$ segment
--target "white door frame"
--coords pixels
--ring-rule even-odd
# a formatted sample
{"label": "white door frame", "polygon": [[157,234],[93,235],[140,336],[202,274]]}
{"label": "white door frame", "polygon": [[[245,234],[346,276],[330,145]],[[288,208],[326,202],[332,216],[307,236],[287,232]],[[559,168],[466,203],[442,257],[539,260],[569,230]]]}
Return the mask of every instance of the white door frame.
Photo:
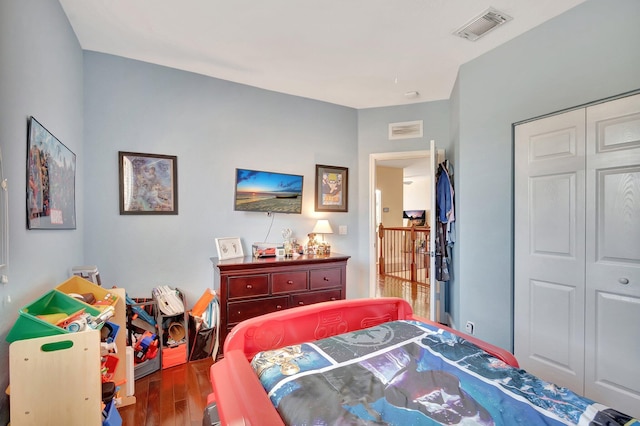
{"label": "white door frame", "polygon": [[[377,161],[388,160],[394,160],[421,157],[430,158],[430,150],[428,150],[376,153],[369,154],[369,189],[368,193],[369,201],[369,274],[370,278],[369,287],[369,297],[374,297],[376,289],[376,281],[377,273],[376,266],[377,262],[376,243],[377,236],[375,226],[376,226],[375,197],[376,167]],[[431,174],[434,175],[436,171],[432,171]]]}

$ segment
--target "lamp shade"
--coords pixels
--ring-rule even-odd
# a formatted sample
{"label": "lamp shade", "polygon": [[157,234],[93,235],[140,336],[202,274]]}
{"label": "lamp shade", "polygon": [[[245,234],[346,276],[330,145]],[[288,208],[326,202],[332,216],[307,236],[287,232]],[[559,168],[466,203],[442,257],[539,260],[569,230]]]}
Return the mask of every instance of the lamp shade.
{"label": "lamp shade", "polygon": [[312,233],[319,234],[331,234],[334,232],[333,231],[328,221],[329,220],[320,219],[322,220],[318,220],[313,230],[312,229]]}

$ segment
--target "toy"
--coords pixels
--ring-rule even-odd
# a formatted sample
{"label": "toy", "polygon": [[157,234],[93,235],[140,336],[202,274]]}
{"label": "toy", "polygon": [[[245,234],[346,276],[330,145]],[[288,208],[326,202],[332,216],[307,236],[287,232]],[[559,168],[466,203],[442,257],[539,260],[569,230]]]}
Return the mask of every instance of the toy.
{"label": "toy", "polygon": [[134,357],[136,362],[139,363],[149,359],[155,358],[157,354],[158,348],[158,340],[157,335],[147,331],[145,331],[135,343],[134,347]]}

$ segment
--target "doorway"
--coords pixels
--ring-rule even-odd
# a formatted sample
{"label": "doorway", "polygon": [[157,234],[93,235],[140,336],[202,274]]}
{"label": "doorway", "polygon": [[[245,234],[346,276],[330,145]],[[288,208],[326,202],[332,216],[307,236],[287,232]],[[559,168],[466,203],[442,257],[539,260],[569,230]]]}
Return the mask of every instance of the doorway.
{"label": "doorway", "polygon": [[[370,261],[370,297],[394,296],[402,298],[411,304],[415,314],[425,318],[430,318],[430,286],[409,281],[385,275],[380,275],[378,265],[378,229],[381,221],[386,227],[389,220],[392,226],[410,226],[407,220],[403,218],[403,212],[407,210],[431,210],[431,189],[434,185],[430,151],[413,151],[370,154],[370,240],[371,244]],[[386,174],[385,169],[390,169],[393,183],[385,189],[380,189],[377,184],[379,175]],[[390,203],[385,203],[385,192],[394,193],[388,197]],[[399,198],[397,192],[403,192]]]}

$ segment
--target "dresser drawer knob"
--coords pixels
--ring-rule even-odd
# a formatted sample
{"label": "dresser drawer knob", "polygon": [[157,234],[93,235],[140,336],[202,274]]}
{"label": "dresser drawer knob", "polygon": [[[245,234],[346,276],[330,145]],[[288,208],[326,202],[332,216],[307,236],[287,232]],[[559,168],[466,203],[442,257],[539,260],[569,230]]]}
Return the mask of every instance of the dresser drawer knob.
{"label": "dresser drawer knob", "polygon": [[304,304],[304,302],[303,301],[299,301],[298,304],[298,305],[303,306]]}
{"label": "dresser drawer knob", "polygon": [[334,297],[331,297],[330,299],[331,301],[335,301],[338,300]]}
{"label": "dresser drawer knob", "polygon": [[278,305],[276,306],[277,310],[281,310],[282,309],[282,305]]}
{"label": "dresser drawer knob", "polygon": [[289,280],[288,279],[287,284],[292,285],[294,283],[293,280]]}
{"label": "dresser drawer knob", "polygon": [[251,289],[254,287],[250,284],[247,284],[246,287],[247,289]]}
{"label": "dresser drawer knob", "polygon": [[330,281],[330,279],[329,278],[325,276],[323,279],[325,281]]}

